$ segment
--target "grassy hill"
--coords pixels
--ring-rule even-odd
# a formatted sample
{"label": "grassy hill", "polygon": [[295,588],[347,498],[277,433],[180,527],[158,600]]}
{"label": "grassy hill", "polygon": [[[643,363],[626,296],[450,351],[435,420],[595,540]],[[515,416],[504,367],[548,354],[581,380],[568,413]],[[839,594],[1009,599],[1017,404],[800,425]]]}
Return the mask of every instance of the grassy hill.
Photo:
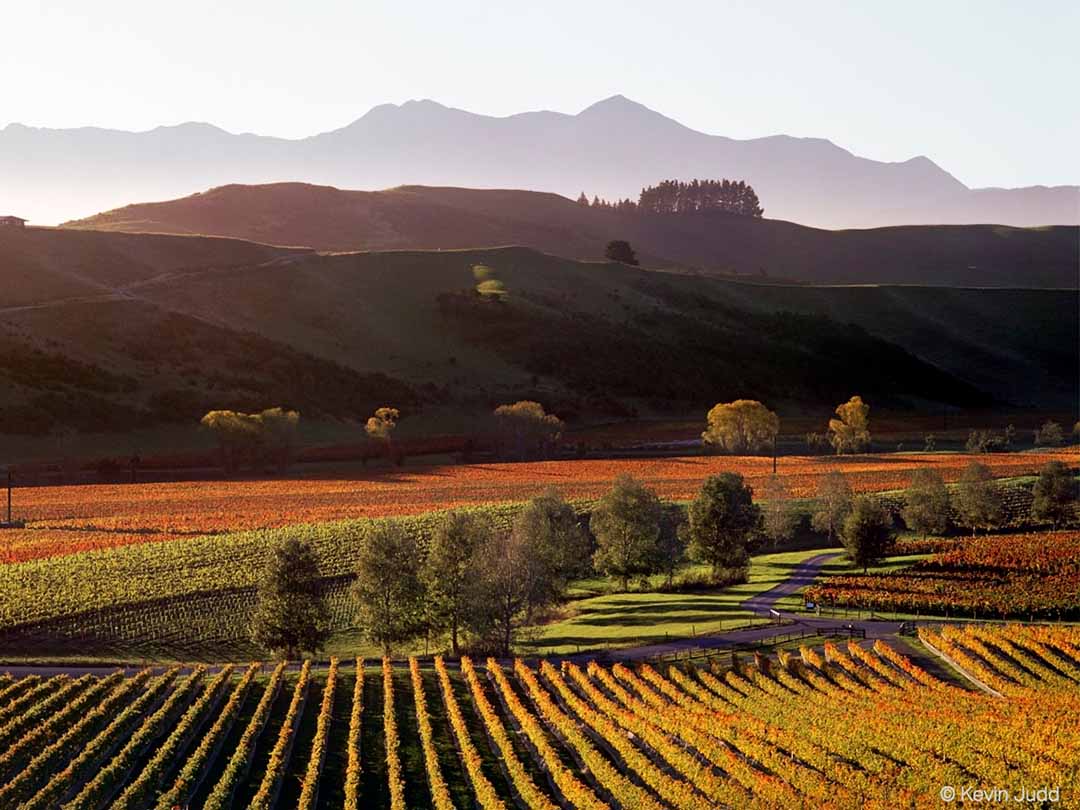
{"label": "grassy hill", "polygon": [[914,226],[828,231],[776,220],[757,220],[711,212],[688,215],[650,216],[585,207],[556,194],[522,191],[405,186],[371,193],[295,183],[250,186],[228,185],[173,201],[131,205],[64,225],[69,228],[230,236],[278,245],[304,245],[323,250],[460,249],[496,245],[524,245],[567,258],[594,259],[601,257],[608,240],[629,239],[647,266],[800,281],[1027,287],[1076,287],[1080,234],[1078,227],[1017,228],[993,225]]}
{"label": "grassy hill", "polygon": [[[759,398],[786,413],[829,407],[856,391],[882,407],[924,407],[928,402],[977,407],[997,403],[1071,407],[1075,402],[1078,293],[1069,291],[777,286],[646,270],[613,263],[571,261],[524,248],[324,254],[276,249],[236,240],[33,229],[0,242],[0,289],[17,291],[26,266],[53,287],[36,289],[32,305],[10,298],[0,304],[0,420],[3,432],[44,432],[64,424],[84,431],[194,419],[211,407],[262,407],[286,403],[310,415],[358,416],[388,401],[412,410],[444,406],[463,412],[487,412],[495,404],[522,397],[537,398],[568,418],[702,411],[715,401],[742,396]],[[509,294],[500,299],[477,296],[472,267],[488,265]]]}

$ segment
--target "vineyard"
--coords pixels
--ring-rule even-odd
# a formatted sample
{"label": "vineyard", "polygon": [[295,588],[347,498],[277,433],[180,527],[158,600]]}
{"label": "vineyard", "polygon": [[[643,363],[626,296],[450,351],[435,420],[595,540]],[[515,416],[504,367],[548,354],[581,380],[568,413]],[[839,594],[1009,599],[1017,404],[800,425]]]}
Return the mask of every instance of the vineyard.
{"label": "vineyard", "polygon": [[1075,618],[1080,615],[1080,531],[1060,531],[1044,533],[989,536],[948,542],[954,547],[893,573],[837,576],[808,589],[806,598],[821,604],[906,613],[991,618]]}
{"label": "vineyard", "polygon": [[1064,806],[1074,806],[1080,779],[1080,633],[1074,628],[968,628],[924,631],[924,642],[971,675],[971,690],[939,680],[884,643],[808,648],[725,669],[714,666],[667,668],[486,661],[401,667],[332,661],[328,668],[313,665],[146,671],[131,675],[0,678],[0,803],[4,808],[86,810],[273,808],[429,808],[549,810],[752,808],[853,808],[938,807],[941,787],[980,784],[1057,788]]}
{"label": "vineyard", "polygon": [[[351,478],[300,478],[28,487],[16,491],[16,516],[26,521],[26,529],[6,530],[0,540],[0,561],[11,563],[122,546],[190,539],[203,535],[419,513],[483,503],[524,501],[549,485],[558,487],[568,499],[585,500],[599,498],[618,474],[631,473],[669,500],[689,500],[707,475],[738,470],[757,488],[772,474],[772,460],[764,457],[690,456],[678,458],[555,461],[414,467],[362,474]],[[822,476],[835,469],[844,472],[856,492],[887,491],[906,487],[915,468],[936,468],[949,483],[957,480],[964,466],[974,459],[989,465],[997,478],[1034,474],[1044,462],[1058,458],[1073,466],[1080,461],[1080,453],[1074,448],[1052,451],[984,455],[944,454],[913,454],[847,457],[825,456],[783,457],[778,468],[795,497],[812,497]]]}

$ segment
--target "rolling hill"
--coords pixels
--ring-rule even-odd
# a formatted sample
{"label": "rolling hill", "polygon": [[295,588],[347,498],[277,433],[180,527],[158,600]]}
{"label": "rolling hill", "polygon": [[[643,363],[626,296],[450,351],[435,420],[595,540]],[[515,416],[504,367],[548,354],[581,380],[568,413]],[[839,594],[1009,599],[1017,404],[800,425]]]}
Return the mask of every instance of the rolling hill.
{"label": "rolling hill", "polygon": [[421,182],[433,185],[536,189],[576,197],[580,191],[611,199],[636,196],[641,187],[668,178],[736,178],[748,180],[760,194],[768,216],[819,227],[840,228],[932,223],[993,223],[1028,226],[1080,223],[1080,190],[1074,185],[1012,189],[971,189],[923,155],[895,163],[862,158],[825,139],[779,135],[743,140],[698,132],[622,96],[612,96],[573,115],[541,110],[498,118],[455,109],[427,100],[377,106],[343,128],[296,140],[227,132],[210,124],[190,122],[136,133],[97,128],[45,129],[11,123],[0,131],[0,210],[47,224],[78,217],[140,199],[168,199],[230,182],[259,183],[288,179],[353,188],[376,189]]}
{"label": "rolling hill", "polygon": [[[1071,407],[1076,403],[1078,304],[1076,291],[951,289],[875,286],[806,287],[757,284],[560,258],[525,248],[323,254],[218,238],[32,229],[0,238],[0,324],[0,432],[46,432],[65,425],[86,431],[194,419],[210,408],[292,405],[310,416],[355,417],[389,401],[411,410],[441,406],[482,414],[499,402],[526,397],[539,399],[568,418],[701,411],[715,401],[742,396],[760,398],[786,413],[831,406],[856,390],[876,405],[904,408],[943,403],[964,407],[1000,404]],[[503,299],[477,296],[472,267],[486,264],[508,293]],[[28,275],[42,280],[31,304],[15,281]]]}
{"label": "rolling hill", "polygon": [[714,212],[674,215],[649,215],[582,206],[562,196],[541,192],[407,186],[372,193],[295,183],[251,186],[228,185],[172,201],[131,205],[65,224],[66,228],[227,236],[280,245],[302,245],[325,251],[416,249],[460,249],[494,245],[521,245],[573,259],[601,258],[607,241],[618,238],[631,240],[645,265],[728,275],[751,275],[806,282],[1042,287],[1076,287],[1079,282],[1080,228],[1063,226],[1032,229],[982,225],[952,226],[903,226],[862,230],[827,231],[777,220],[748,218]]}

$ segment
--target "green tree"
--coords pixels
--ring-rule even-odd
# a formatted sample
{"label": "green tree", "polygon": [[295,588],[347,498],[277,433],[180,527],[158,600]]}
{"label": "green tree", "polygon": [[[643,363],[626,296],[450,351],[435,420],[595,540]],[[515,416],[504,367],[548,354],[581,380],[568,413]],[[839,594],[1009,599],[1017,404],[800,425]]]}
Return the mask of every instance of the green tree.
{"label": "green tree", "polygon": [[849,401],[838,406],[835,411],[837,418],[830,419],[828,426],[829,440],[837,454],[860,452],[870,444],[869,417],[869,408],[858,395],[850,397]]}
{"label": "green tree", "polygon": [[275,463],[280,470],[288,465],[294,445],[299,416],[298,412],[277,407],[257,413],[245,413],[229,410],[217,410],[208,412],[200,421],[201,428],[211,431],[218,443],[223,467],[227,474],[234,472],[247,463],[255,467],[260,463]]}
{"label": "green tree", "polygon": [[398,524],[390,521],[374,521],[366,526],[359,544],[356,569],[357,577],[350,591],[357,604],[357,620],[367,639],[379,645],[385,655],[389,656],[394,646],[415,638],[425,630],[425,594],[421,573],[421,552],[417,539]]}
{"label": "green tree", "polygon": [[561,436],[564,424],[557,416],[545,413],[543,406],[539,403],[532,401],[520,401],[509,405],[501,405],[495,409],[494,415],[499,444],[503,450],[517,458],[523,459],[542,454],[556,444]]}
{"label": "green tree", "polygon": [[762,504],[761,508],[763,533],[775,546],[792,537],[799,522],[799,516],[792,498],[790,490],[783,478],[775,475],[766,480],[761,492]]}
{"label": "green tree", "polygon": [[582,191],[576,201],[578,205],[586,208],[590,206],[589,200],[584,191]]}
{"label": "green tree", "polygon": [[762,511],[753,502],[753,491],[738,473],[723,473],[706,479],[699,493],[688,509],[688,531],[691,557],[710,566],[714,577],[724,568],[744,568],[749,562],[748,540],[751,534],[760,527]]}
{"label": "green tree", "polygon": [[609,260],[635,266],[640,265],[635,252],[629,242],[622,240],[612,240],[607,245],[605,251],[605,257]]}
{"label": "green tree", "polygon": [[294,537],[288,537],[279,542],[273,549],[258,583],[256,608],[251,623],[251,636],[256,643],[289,659],[295,659],[302,651],[316,653],[329,637],[329,611],[319,588],[318,560],[310,545]]}
{"label": "green tree", "polygon": [[863,568],[865,574],[870,565],[876,564],[883,556],[892,539],[892,532],[886,515],[882,507],[874,500],[867,496],[860,496],[854,500],[850,512],[844,520],[841,535],[846,552],[852,563]]}
{"label": "green tree", "polygon": [[1066,465],[1060,461],[1050,461],[1041,468],[1039,476],[1033,488],[1033,497],[1032,515],[1038,521],[1050,522],[1056,529],[1059,525],[1069,522],[1075,515],[1076,505],[1078,495],[1078,483]]}
{"label": "green tree", "polygon": [[661,504],[656,495],[629,475],[620,475],[615,481],[612,489],[599,500],[590,517],[590,528],[597,541],[597,546],[593,559],[594,567],[602,574],[619,578],[623,592],[627,590],[630,576],[653,574],[659,567],[659,541],[661,513]]}
{"label": "green tree", "polygon": [[421,574],[426,590],[428,611],[432,628],[449,630],[453,656],[459,656],[459,630],[470,623],[470,611],[475,609],[475,590],[472,581],[476,565],[477,554],[492,532],[491,524],[476,512],[452,512],[445,515],[436,526],[429,540]]}
{"label": "green tree", "polygon": [[812,525],[815,531],[827,532],[830,541],[836,537],[851,509],[852,501],[852,490],[845,476],[840,471],[832,471],[823,476],[819,483],[816,495],[818,506],[812,517]]}
{"label": "green tree", "polygon": [[530,572],[535,574],[535,580],[528,587],[530,593],[528,611],[563,598],[569,582],[574,578],[584,575],[590,567],[590,542],[581,526],[574,508],[554,489],[549,489],[526,503],[513,522],[512,533],[521,544],[529,548],[536,559]]}
{"label": "green tree", "polygon": [[972,462],[963,471],[959,480],[956,492],[956,508],[964,525],[970,526],[974,537],[977,527],[983,527],[987,532],[1000,521],[1002,514],[1002,505],[990,469],[981,463]]}
{"label": "green tree", "polygon": [[476,610],[471,614],[472,630],[479,636],[492,639],[503,656],[509,656],[512,652],[516,630],[523,624],[531,608],[536,606],[537,582],[544,577],[545,565],[523,532],[506,535],[492,534],[487,537],[479,552],[474,577]]}
{"label": "green tree", "polygon": [[1060,424],[1050,419],[1034,432],[1034,443],[1038,446],[1058,446],[1062,444],[1064,440],[1064,433]]}
{"label": "green tree", "polygon": [[773,446],[779,430],[779,420],[776,414],[757,401],[744,399],[715,405],[707,414],[707,428],[702,434],[703,444],[732,453],[757,452]]}
{"label": "green tree", "polygon": [[940,474],[930,469],[918,469],[913,474],[905,496],[905,503],[901,514],[905,523],[912,531],[924,535],[943,535],[948,528],[950,500],[945,484]]}

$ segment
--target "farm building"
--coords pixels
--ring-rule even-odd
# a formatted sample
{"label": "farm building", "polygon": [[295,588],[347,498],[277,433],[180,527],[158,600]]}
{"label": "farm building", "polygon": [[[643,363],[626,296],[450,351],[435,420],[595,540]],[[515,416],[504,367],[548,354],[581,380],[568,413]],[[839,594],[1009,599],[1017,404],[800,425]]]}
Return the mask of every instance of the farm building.
{"label": "farm building", "polygon": [[13,228],[21,228],[25,227],[26,220],[13,216],[2,216],[0,219],[0,228],[8,227]]}

